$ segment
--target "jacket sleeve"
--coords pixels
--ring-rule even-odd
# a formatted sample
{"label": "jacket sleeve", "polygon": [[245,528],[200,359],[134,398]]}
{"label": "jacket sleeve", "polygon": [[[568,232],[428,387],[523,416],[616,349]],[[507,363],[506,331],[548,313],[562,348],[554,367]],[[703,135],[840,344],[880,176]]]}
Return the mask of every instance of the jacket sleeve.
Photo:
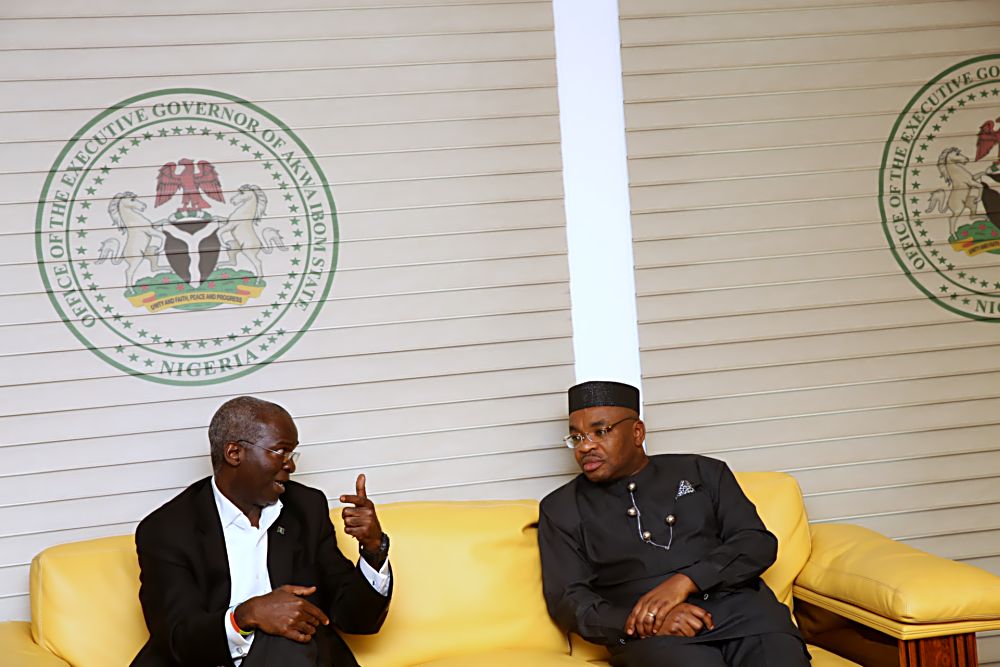
{"label": "jacket sleeve", "polygon": [[230,654],[222,620],[226,609],[207,609],[204,605],[204,593],[196,580],[189,556],[177,540],[172,538],[172,531],[147,520],[140,523],[136,533],[136,545],[140,568],[140,602],[152,642],[158,649],[157,653],[169,655],[176,663],[191,667],[213,667],[233,664]]}
{"label": "jacket sleeve", "polygon": [[569,528],[559,525],[547,511],[544,503],[540,512],[538,536],[543,578],[543,591],[549,613],[562,630],[577,633],[589,641],[605,645],[616,644],[626,639],[624,625],[630,609],[616,607],[608,600],[594,591],[593,584],[596,576],[580,544]]}
{"label": "jacket sleeve", "polygon": [[390,585],[386,596],[379,593],[365,578],[358,564],[348,560],[338,548],[333,525],[329,518],[329,510],[323,495],[318,493],[322,518],[319,522],[319,539],[317,545],[317,561],[324,590],[324,596],[329,602],[326,611],[333,625],[345,632],[352,634],[374,634],[381,628],[387,614],[393,587],[393,579],[390,566]]}
{"label": "jacket sleeve", "polygon": [[746,497],[728,466],[717,460],[717,468],[703,478],[712,485],[708,493],[714,488],[713,501],[721,543],[703,558],[679,571],[689,577],[703,591],[734,586],[759,576],[775,561],[777,554],[777,538],[766,529],[752,502]]}

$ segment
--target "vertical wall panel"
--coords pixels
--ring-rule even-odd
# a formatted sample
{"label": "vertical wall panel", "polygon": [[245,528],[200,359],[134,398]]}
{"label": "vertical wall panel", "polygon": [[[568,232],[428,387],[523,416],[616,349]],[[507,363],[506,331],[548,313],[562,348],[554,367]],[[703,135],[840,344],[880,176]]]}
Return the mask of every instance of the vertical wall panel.
{"label": "vertical wall panel", "polygon": [[[1000,535],[991,516],[1000,502],[996,407],[1000,365],[989,361],[1000,340],[996,321],[978,321],[949,311],[920,291],[895,259],[882,225],[879,198],[883,150],[911,97],[943,71],[965,60],[991,54],[1000,42],[1000,5],[976,0],[917,2],[874,0],[847,3],[789,0],[770,2],[620,0],[622,47],[641,353],[652,452],[695,451],[721,457],[739,469],[785,469],[800,479],[812,520],[858,522],[935,553],[975,564],[999,574]],[[907,182],[934,240],[927,248],[959,266],[944,271],[957,281],[968,277],[961,267],[975,263],[985,300],[1000,291],[994,254],[971,258],[949,245],[947,215],[925,211],[931,191],[947,187],[935,167],[944,141],[955,145],[973,162],[980,122],[1000,116],[1000,99],[985,85],[951,123]],[[1000,661],[993,637],[980,642],[983,663]],[[966,211],[959,224],[987,217],[981,203],[971,219]],[[971,171],[987,170],[992,158],[984,159]]]}
{"label": "vertical wall panel", "polygon": [[[0,445],[7,463],[0,475],[0,618],[27,618],[27,564],[36,552],[54,543],[131,531],[137,520],[191,482],[209,473],[205,428],[216,406],[234,395],[255,394],[284,404],[298,421],[303,454],[296,477],[336,498],[365,470],[375,500],[533,496],[558,483],[573,467],[560,445],[564,415],[563,391],[573,380],[573,369],[551,7],[549,0],[424,0],[402,3],[304,0],[288,10],[263,1],[131,4],[107,0],[89,3],[53,2],[0,9],[0,383]],[[330,184],[339,226],[336,273],[318,316],[288,351],[250,374],[222,383],[161,384],[127,374],[86,348],[56,313],[37,265],[35,215],[48,173],[73,134],[110,105],[163,88],[205,88],[247,100],[286,124],[312,153]],[[261,255],[270,300],[288,299],[273,288],[284,280],[294,239],[280,181],[261,183],[266,156],[236,150],[214,159],[227,202],[210,202],[220,215],[229,213],[240,182],[258,183],[268,198],[268,214],[257,226],[284,229],[285,249]],[[124,157],[118,178],[130,180],[151,221],[162,215],[154,200],[157,172],[167,160],[215,156],[212,146],[179,123],[176,142],[134,137],[165,148]],[[200,311],[125,312],[148,337],[157,325],[232,328],[234,340],[254,334],[239,330],[244,319],[266,319],[271,309],[252,301]],[[120,237],[107,210],[112,193],[98,193],[79,243],[94,267],[100,242]],[[122,301],[124,265],[92,268],[100,293]],[[225,342],[192,334],[208,350]],[[160,362],[140,371],[164,379]],[[156,352],[168,352],[163,340],[145,343]],[[133,112],[145,104],[139,99],[116,112]],[[250,137],[233,131],[218,141]],[[240,255],[238,269],[254,268]]]}

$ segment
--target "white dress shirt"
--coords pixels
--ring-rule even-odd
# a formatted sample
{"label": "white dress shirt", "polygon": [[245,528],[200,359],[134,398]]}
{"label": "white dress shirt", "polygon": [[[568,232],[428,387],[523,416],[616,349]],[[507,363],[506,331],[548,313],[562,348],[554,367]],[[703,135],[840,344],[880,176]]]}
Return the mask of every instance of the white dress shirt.
{"label": "white dress shirt", "polygon": [[[229,566],[231,584],[230,607],[222,616],[231,655],[238,666],[252,646],[253,635],[243,637],[233,627],[228,615],[235,607],[250,598],[266,594],[272,591],[267,565],[268,545],[268,530],[280,514],[282,507],[280,499],[274,504],[263,508],[257,527],[253,527],[246,515],[220,492],[213,477],[211,481],[212,490],[221,521]],[[388,558],[378,572],[363,559],[359,559],[359,567],[366,580],[383,596],[387,595],[391,579]]]}

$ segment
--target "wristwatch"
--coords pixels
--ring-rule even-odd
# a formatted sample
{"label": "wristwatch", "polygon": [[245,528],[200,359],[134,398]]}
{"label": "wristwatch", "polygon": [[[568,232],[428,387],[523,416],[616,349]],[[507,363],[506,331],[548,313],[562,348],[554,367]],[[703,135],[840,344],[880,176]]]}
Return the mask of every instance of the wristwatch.
{"label": "wristwatch", "polygon": [[380,544],[377,551],[370,551],[365,548],[363,544],[360,547],[360,554],[370,563],[378,563],[380,567],[387,557],[390,543],[388,533],[382,532]]}

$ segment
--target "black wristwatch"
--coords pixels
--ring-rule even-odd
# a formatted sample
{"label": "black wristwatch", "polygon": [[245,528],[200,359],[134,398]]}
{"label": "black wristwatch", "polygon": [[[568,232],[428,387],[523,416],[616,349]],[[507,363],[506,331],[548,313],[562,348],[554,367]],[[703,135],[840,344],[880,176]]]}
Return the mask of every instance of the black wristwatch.
{"label": "black wristwatch", "polygon": [[388,533],[382,532],[380,544],[377,551],[370,551],[365,548],[363,544],[360,547],[360,555],[374,567],[380,568],[387,558],[390,543]]}

